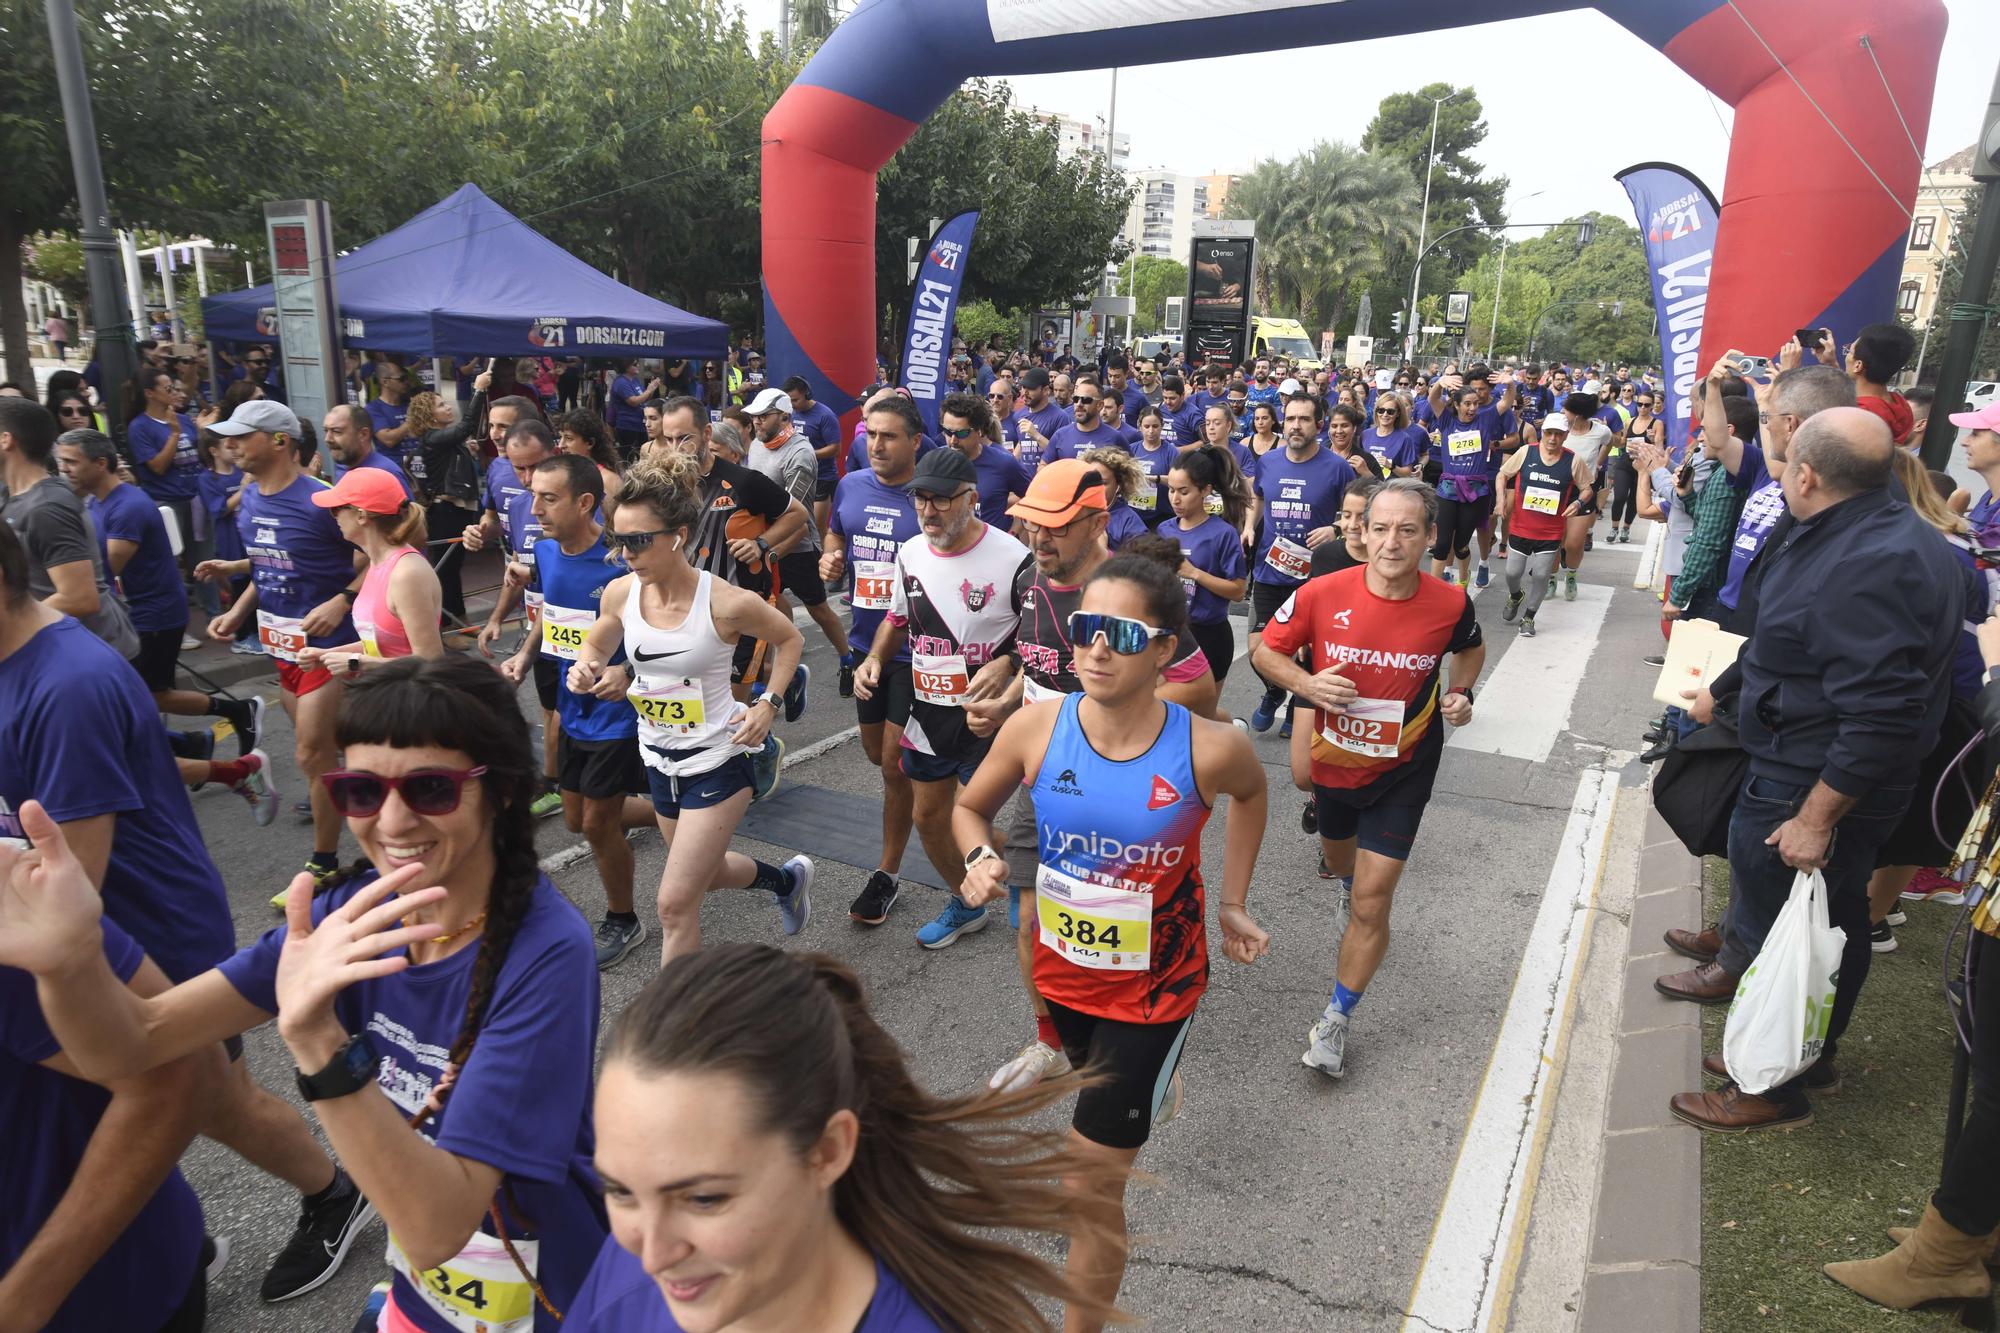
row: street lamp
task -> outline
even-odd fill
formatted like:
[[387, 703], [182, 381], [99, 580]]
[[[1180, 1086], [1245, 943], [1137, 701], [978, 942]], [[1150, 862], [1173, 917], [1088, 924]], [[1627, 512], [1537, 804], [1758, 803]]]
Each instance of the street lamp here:
[[[1495, 359], [1497, 343], [1497, 323], [1503, 289], [1506, 257], [1510, 237], [1503, 232], [1503, 242], [1498, 265], [1491, 323], [1489, 328], [1488, 361]], [[1515, 202], [1520, 204], [1547, 192], [1540, 190], [1523, 197]]]
[[1426, 171], [1423, 206], [1420, 218], [1419, 255], [1414, 271], [1409, 305], [1410, 315], [1410, 328], [1415, 329], [1417, 299], [1420, 285], [1422, 256], [1424, 250], [1427, 229], [1428, 209], [1435, 158], [1435, 147], [1442, 105], [1462, 95], [1466, 90], [1457, 90], [1445, 98], [1433, 99], [1434, 109]]

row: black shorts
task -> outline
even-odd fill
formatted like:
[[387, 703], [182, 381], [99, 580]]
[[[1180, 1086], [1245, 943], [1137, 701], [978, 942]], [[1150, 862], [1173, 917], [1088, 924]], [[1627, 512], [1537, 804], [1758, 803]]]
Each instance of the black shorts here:
[[177, 660], [181, 641], [187, 630], [184, 624], [180, 627], [138, 632], [139, 649], [132, 662], [146, 688], [154, 694], [175, 688]]
[[1251, 585], [1249, 631], [1254, 634], [1260, 631], [1302, 584], [1275, 584], [1253, 581]]
[[636, 736], [607, 740], [579, 740], [564, 732], [558, 739], [558, 788], [563, 791], [576, 793], [587, 799], [601, 800], [649, 792], [648, 772], [641, 757]]
[[1562, 539], [1531, 539], [1509, 534], [1508, 550], [1530, 556], [1540, 553], [1560, 550], [1563, 545]]
[[1331, 788], [1314, 784], [1315, 807], [1320, 838], [1338, 842], [1354, 837], [1361, 849], [1398, 861], [1406, 861], [1433, 790], [1441, 747], [1439, 743], [1427, 754], [1422, 754], [1368, 785], [1360, 788]]
[[975, 751], [965, 756], [935, 756], [904, 746], [901, 751], [899, 762], [902, 773], [914, 782], [930, 782], [955, 781], [962, 785], [969, 782], [990, 748], [991, 741], [989, 737], [977, 746]]
[[[739, 792], [754, 787], [755, 772], [750, 752], [731, 756], [716, 768], [700, 773], [674, 778], [648, 766], [646, 776], [655, 811], [662, 818], [677, 820], [682, 811], [708, 808], [726, 801]], [[679, 757], [687, 752], [673, 752]]]
[[1484, 494], [1469, 500], [1456, 500], [1440, 495], [1435, 542], [1431, 552], [1433, 559], [1441, 561], [1469, 556], [1472, 539], [1490, 519], [1494, 511], [1495, 497], [1490, 488]]
[[540, 706], [546, 714], [557, 710], [560, 674], [567, 664], [559, 660], [538, 653], [533, 664], [533, 678]]
[[905, 660], [884, 663], [877, 686], [870, 699], [862, 699], [857, 692], [855, 702], [858, 722], [865, 726], [888, 722], [900, 728], [906, 727], [914, 695], [911, 664]]
[[838, 477], [818, 477], [816, 481], [813, 496], [815, 502], [828, 500], [832, 497], [838, 481]]
[[1155, 1118], [1168, 1093], [1193, 1015], [1173, 1022], [1149, 1024], [1126, 1022], [1083, 1013], [1046, 1000], [1052, 1022], [1073, 1067], [1105, 1076], [1104, 1082], [1080, 1091], [1071, 1122], [1074, 1130], [1090, 1142], [1116, 1149], [1134, 1150], [1147, 1142]]
[[818, 568], [819, 557], [817, 552], [799, 549], [780, 557], [777, 566], [780, 588], [787, 594], [809, 607], [823, 604], [827, 599], [827, 593]]
[[1189, 622], [1189, 632], [1202, 649], [1214, 677], [1219, 683], [1225, 679], [1235, 656], [1235, 641], [1231, 619], [1226, 615], [1221, 619], [1210, 622]]

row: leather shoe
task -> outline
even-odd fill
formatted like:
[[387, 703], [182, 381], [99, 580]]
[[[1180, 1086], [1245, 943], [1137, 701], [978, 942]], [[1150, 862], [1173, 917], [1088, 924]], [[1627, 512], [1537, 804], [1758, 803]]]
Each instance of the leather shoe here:
[[[1841, 1086], [1841, 1077], [1836, 1065], [1822, 1059], [1808, 1067], [1803, 1076], [1804, 1085], [1809, 1092], [1822, 1095], [1837, 1093]], [[1725, 1084], [1733, 1082], [1727, 1071], [1723, 1054], [1715, 1053], [1704, 1057], [1701, 1064], [1703, 1074]]]
[[1732, 1083], [1718, 1090], [1676, 1094], [1670, 1100], [1670, 1109], [1677, 1118], [1705, 1132], [1720, 1133], [1740, 1133], [1756, 1129], [1797, 1128], [1812, 1124], [1813, 1113], [1803, 1096], [1789, 1103], [1743, 1092]]
[[1734, 998], [1739, 978], [1716, 963], [1708, 962], [1692, 970], [1659, 977], [1654, 984], [1656, 990], [1670, 998], [1701, 1004], [1726, 1004]]
[[1663, 729], [1655, 728], [1643, 733], [1641, 740], [1649, 746], [1657, 745], [1663, 741], [1667, 734]]
[[1664, 943], [1673, 951], [1699, 963], [1713, 962], [1719, 954], [1722, 943], [1717, 926], [1708, 926], [1698, 932], [1677, 928], [1667, 930], [1663, 936]]
[[1678, 742], [1678, 733], [1665, 736], [1640, 755], [1640, 761], [1644, 764], [1652, 764], [1658, 762], [1672, 752]]
[[1665, 658], [1663, 654], [1654, 654], [1643, 657], [1642, 660], [1646, 665], [1655, 666], [1665, 666]]

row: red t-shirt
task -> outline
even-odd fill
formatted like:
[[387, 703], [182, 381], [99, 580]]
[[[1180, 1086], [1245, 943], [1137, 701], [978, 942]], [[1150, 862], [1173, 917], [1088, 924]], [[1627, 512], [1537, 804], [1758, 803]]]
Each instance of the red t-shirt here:
[[1339, 789], [1362, 788], [1442, 742], [1442, 728], [1436, 725], [1440, 663], [1445, 655], [1479, 645], [1483, 638], [1466, 591], [1427, 574], [1420, 575], [1416, 595], [1400, 601], [1383, 598], [1368, 590], [1365, 565], [1315, 578], [1300, 587], [1261, 632], [1264, 646], [1289, 656], [1309, 647], [1314, 673], [1336, 664], [1360, 695], [1341, 715], [1316, 711], [1311, 777], [1316, 785]]
[[1899, 445], [1907, 442], [1914, 426], [1914, 412], [1904, 397], [1892, 390], [1888, 399], [1871, 396], [1862, 396], [1857, 399], [1857, 406], [1881, 418], [1890, 428], [1894, 442]]

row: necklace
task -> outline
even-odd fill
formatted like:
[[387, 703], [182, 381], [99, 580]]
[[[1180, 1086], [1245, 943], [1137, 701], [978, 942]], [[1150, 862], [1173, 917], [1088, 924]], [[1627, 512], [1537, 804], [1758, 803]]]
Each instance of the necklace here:
[[[445, 944], [482, 926], [487, 917], [487, 912], [482, 911], [458, 929], [423, 943], [435, 946]], [[406, 925], [406, 922], [398, 922]]]

